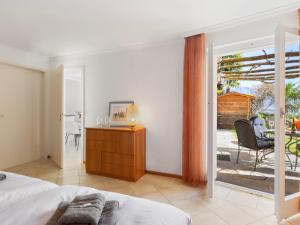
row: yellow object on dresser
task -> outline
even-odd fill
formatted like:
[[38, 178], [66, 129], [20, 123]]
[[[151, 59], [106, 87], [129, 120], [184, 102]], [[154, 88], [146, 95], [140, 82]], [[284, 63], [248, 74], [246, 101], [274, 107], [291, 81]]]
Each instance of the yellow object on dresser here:
[[108, 128], [94, 127], [86, 128], [86, 169], [87, 173], [97, 174], [105, 176], [113, 177], [131, 181], [136, 181], [144, 175], [145, 171], [145, 144], [146, 138], [145, 133], [146, 131], [144, 127], [140, 126], [133, 127], [112, 127]]

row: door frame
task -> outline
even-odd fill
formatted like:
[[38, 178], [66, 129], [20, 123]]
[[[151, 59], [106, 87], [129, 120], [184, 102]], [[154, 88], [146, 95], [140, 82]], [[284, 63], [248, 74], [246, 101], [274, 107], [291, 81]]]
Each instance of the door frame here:
[[286, 35], [288, 33], [293, 34], [299, 37], [299, 33], [297, 29], [290, 28], [282, 25], [277, 25], [275, 32], [275, 98], [275, 128], [275, 150], [275, 179], [274, 183], [275, 191], [274, 195], [275, 197], [275, 213], [276, 217], [279, 222], [282, 220], [299, 212], [300, 193], [299, 192], [289, 196], [285, 196], [285, 143], [284, 139], [285, 135], [285, 71], [285, 57]]
[[[82, 149], [82, 154], [81, 159], [82, 163], [85, 163], [86, 148], [85, 121], [86, 106], [85, 95], [85, 86], [86, 82], [85, 77], [85, 66], [83, 65], [64, 65], [63, 80], [63, 90], [65, 85], [65, 70], [68, 69], [77, 69], [81, 70], [81, 87], [82, 107]], [[64, 147], [62, 149], [62, 156], [63, 166], [65, 163], [65, 147], [64, 140], [65, 142], [64, 135], [65, 131], [64, 126], [62, 126], [63, 132], [63, 143], [62, 143]], [[63, 97], [62, 95], [64, 105], [63, 106], [63, 111], [65, 111], [65, 91], [64, 89], [63, 91]]]
[[[294, 34], [299, 36], [298, 31], [299, 30], [286, 27], [282, 25], [278, 25], [275, 31], [275, 41], [274, 46], [276, 57], [276, 84], [281, 84], [275, 87], [276, 102], [275, 103], [275, 120], [279, 128], [275, 133], [275, 169], [274, 192], [275, 214], [278, 221], [288, 217], [296, 213], [299, 206], [299, 194], [296, 194], [291, 196], [285, 197], [285, 153], [280, 151], [281, 148], [284, 144], [282, 136], [285, 134], [285, 126], [280, 114], [282, 114], [282, 106], [285, 102], [285, 97], [284, 88], [285, 77], [279, 75], [285, 73], [285, 63], [283, 63], [285, 59], [285, 34], [288, 33]], [[207, 163], [208, 187], [209, 198], [214, 196], [214, 187], [217, 182], [215, 181], [216, 171], [216, 152], [217, 148], [216, 143], [217, 139], [216, 134], [217, 127], [216, 125], [217, 119], [216, 115], [217, 101], [215, 90], [217, 84], [215, 72], [216, 57], [220, 54], [214, 55], [214, 47], [212, 42], [208, 42], [207, 50], [208, 48], [207, 60], [208, 58], [206, 78], [208, 79], [207, 86], [207, 90], [210, 90], [207, 97], [207, 121], [206, 128], [208, 133], [207, 138], [207, 159], [209, 163]], [[224, 184], [229, 187], [233, 187], [239, 190], [250, 191], [246, 189], [235, 185], [230, 185]], [[254, 189], [251, 193], [257, 193]], [[271, 196], [267, 194], [266, 196]]]
[[213, 198], [214, 194], [217, 163], [216, 157], [217, 143], [217, 119], [216, 121], [217, 113], [217, 103], [216, 105], [217, 93], [216, 87], [217, 81], [217, 77], [214, 75], [216, 71], [214, 53], [214, 46], [213, 42], [208, 42], [206, 47], [207, 51], [207, 62], [206, 83], [206, 90], [209, 91], [206, 98], [206, 104], [207, 108], [206, 117], [207, 117], [206, 121], [207, 139], [206, 144], [207, 164], [206, 162], [207, 168], [208, 194], [209, 198]]
[[265, 36], [260, 38], [251, 39], [234, 43], [226, 44], [224, 47], [227, 51], [219, 51], [219, 46], [215, 46], [211, 40], [207, 40], [206, 53], [207, 51], [207, 69], [206, 78], [207, 82], [206, 90], [208, 90], [206, 101], [207, 108], [206, 112], [207, 124], [206, 122], [207, 140], [206, 152], [207, 156], [207, 161], [212, 163], [207, 163], [207, 167], [208, 195], [211, 199], [214, 195], [215, 184], [216, 185], [224, 186], [233, 189], [246, 192], [251, 194], [255, 194], [269, 198], [273, 198], [273, 195], [271, 194], [248, 188], [232, 184], [219, 181], [216, 181], [217, 173], [217, 110], [217, 65], [218, 57], [228, 54], [230, 54], [240, 51], [232, 46], [239, 46], [247, 44], [248, 47], [241, 50], [246, 51], [246, 50], [253, 51], [259, 48], [258, 46], [253, 47], [251, 42], [265, 43], [264, 40], [270, 41], [274, 39], [269, 35]]
[[51, 118], [52, 122], [51, 127], [51, 132], [52, 136], [51, 141], [51, 156], [52, 160], [56, 163], [59, 168], [63, 168], [64, 161], [63, 159], [64, 155], [63, 146], [64, 142], [63, 133], [63, 126], [64, 122], [63, 111], [63, 104], [64, 106], [63, 99], [64, 87], [63, 80], [64, 66], [62, 64], [55, 68], [51, 72], [51, 78], [50, 82], [51, 92]]
[[232, 54], [241, 51], [255, 51], [261, 49], [261, 45], [266, 47], [270, 46], [275, 47], [273, 42], [274, 38], [274, 33], [273, 33], [251, 39], [247, 39], [238, 41], [237, 42], [215, 45], [212, 40], [207, 40], [207, 68], [206, 79], [208, 80], [207, 85], [207, 90], [215, 90], [208, 93], [207, 104], [207, 120], [206, 129], [208, 134], [207, 137], [207, 158], [208, 162], [214, 162], [211, 164], [207, 163], [208, 192], [210, 197], [214, 196], [213, 195], [213, 189], [216, 184], [241, 191], [266, 197], [267, 198], [274, 198], [274, 195], [256, 190], [244, 187], [215, 180], [217, 173], [217, 161], [216, 157], [217, 147], [217, 96], [216, 92], [217, 80], [217, 64], [218, 57], [228, 54]]

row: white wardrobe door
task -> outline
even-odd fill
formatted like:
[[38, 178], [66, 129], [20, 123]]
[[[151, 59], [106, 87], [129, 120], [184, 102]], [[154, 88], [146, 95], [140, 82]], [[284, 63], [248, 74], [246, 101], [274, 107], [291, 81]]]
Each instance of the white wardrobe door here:
[[41, 126], [42, 106], [42, 83], [43, 76], [41, 72], [36, 71], [10, 65], [0, 63], [0, 169], [6, 168], [41, 158], [41, 134], [42, 130]]

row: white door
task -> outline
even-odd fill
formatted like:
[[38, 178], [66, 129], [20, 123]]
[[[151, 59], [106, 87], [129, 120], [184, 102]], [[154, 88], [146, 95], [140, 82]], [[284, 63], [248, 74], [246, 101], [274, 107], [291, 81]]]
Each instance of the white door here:
[[298, 92], [300, 86], [299, 73], [299, 50], [300, 44], [299, 40], [298, 30], [290, 29], [279, 25], [276, 30], [275, 39], [275, 45], [276, 49], [275, 54], [276, 59], [275, 88], [275, 171], [275, 210], [276, 216], [279, 221], [299, 212], [300, 194], [300, 172], [299, 168], [296, 164], [297, 156], [297, 150], [296, 145], [300, 138], [300, 133], [296, 131], [291, 134], [290, 129], [295, 130], [293, 126], [289, 125], [294, 117], [299, 117], [300, 111], [297, 106], [300, 102], [297, 98], [297, 95], [294, 101], [292, 95]]
[[51, 76], [52, 82], [52, 91], [51, 100], [52, 104], [51, 105], [52, 109], [51, 113], [52, 117], [52, 154], [51, 156], [54, 162], [61, 168], [63, 168], [64, 160], [64, 150], [63, 152], [64, 146], [63, 134], [64, 128], [63, 129], [64, 122], [64, 118], [63, 114], [64, 106], [63, 100], [64, 86], [63, 77], [64, 73], [64, 69], [63, 64], [56, 69], [52, 72]]

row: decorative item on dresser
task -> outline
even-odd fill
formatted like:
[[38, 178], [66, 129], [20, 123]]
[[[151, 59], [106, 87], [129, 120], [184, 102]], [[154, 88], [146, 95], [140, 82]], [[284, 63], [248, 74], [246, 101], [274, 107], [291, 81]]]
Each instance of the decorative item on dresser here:
[[146, 131], [144, 127], [140, 126], [133, 127], [107, 127], [109, 128], [94, 127], [86, 128], [86, 169], [87, 173], [97, 174], [112, 177], [123, 179], [131, 181], [136, 181], [144, 175], [145, 171], [145, 145], [146, 139], [145, 133]]
[[132, 112], [132, 108], [134, 105], [134, 101], [120, 101], [118, 102], [109, 102], [109, 115], [110, 125], [113, 126], [128, 126], [130, 122]]

